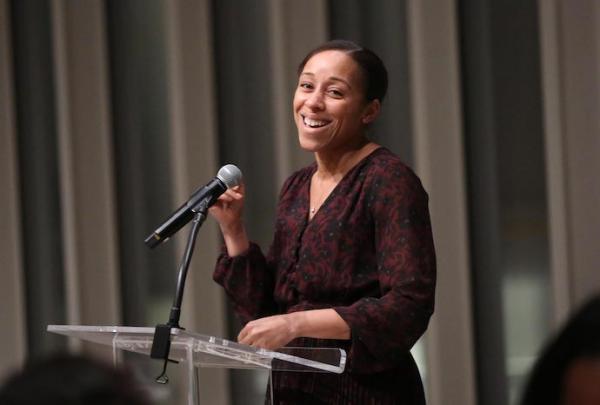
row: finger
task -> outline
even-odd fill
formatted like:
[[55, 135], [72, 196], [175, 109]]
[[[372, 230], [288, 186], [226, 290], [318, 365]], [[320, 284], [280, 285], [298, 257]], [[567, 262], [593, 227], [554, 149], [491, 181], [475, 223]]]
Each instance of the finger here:
[[247, 337], [248, 335], [248, 325], [246, 325], [239, 333], [237, 338], [238, 342], [243, 343]]
[[226, 193], [223, 193], [217, 200], [217, 202], [227, 202], [229, 203], [235, 201], [235, 198], [232, 196]]
[[236, 186], [227, 190], [228, 191], [233, 195], [239, 196], [243, 197], [245, 194], [245, 188], [242, 186]]
[[243, 193], [245, 190], [245, 184], [243, 183], [241, 183], [231, 188], [231, 190], [235, 190], [235, 191]]
[[254, 344], [250, 336], [248, 335], [247, 335], [242, 338], [243, 339], [238, 339], [238, 343], [248, 345], [252, 345]]
[[225, 191], [224, 195], [227, 195], [229, 198], [237, 200], [243, 198], [243, 194], [234, 190], [230, 189], [229, 189]]
[[235, 193], [235, 192], [229, 195], [234, 199], [234, 200], [239, 201], [243, 199], [244, 197], [244, 195], [240, 193]]

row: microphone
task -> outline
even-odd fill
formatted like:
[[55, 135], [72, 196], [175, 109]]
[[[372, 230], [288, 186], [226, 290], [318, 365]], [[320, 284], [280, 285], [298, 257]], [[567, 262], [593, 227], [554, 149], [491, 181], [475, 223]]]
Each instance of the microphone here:
[[229, 164], [224, 166], [218, 171], [217, 176], [206, 185], [195, 191], [186, 202], [165, 221], [151, 234], [145, 239], [145, 243], [149, 248], [153, 248], [165, 241], [191, 220], [199, 210], [199, 206], [202, 202], [205, 209], [213, 205], [221, 194], [222, 194], [229, 188], [239, 185], [242, 179], [242, 173], [234, 164]]

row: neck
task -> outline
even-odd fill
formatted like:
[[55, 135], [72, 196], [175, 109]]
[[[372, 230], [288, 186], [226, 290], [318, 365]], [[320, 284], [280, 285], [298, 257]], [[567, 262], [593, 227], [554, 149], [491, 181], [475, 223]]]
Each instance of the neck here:
[[317, 170], [316, 174], [322, 179], [331, 178], [341, 178], [349, 169], [353, 167], [355, 163], [371, 151], [375, 149], [377, 145], [371, 142], [363, 136], [354, 143], [335, 150], [323, 151], [315, 152], [315, 158], [317, 165]]

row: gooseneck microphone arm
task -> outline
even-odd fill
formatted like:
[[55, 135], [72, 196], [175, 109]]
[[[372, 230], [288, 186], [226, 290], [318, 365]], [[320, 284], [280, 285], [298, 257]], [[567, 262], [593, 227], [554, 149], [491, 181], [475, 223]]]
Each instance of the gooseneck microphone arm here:
[[192, 210], [195, 214], [192, 227], [190, 232], [182, 260], [179, 269], [175, 296], [167, 325], [173, 328], [181, 329], [179, 323], [184, 289], [187, 275], [194, 249], [197, 235], [200, 228], [206, 219], [209, 206], [209, 199], [207, 198], [200, 202]]
[[168, 383], [169, 379], [166, 373], [169, 360], [171, 329], [183, 329], [179, 324], [181, 309], [186, 278], [193, 253], [198, 232], [206, 217], [208, 209], [208, 198], [199, 203], [195, 215], [179, 270], [175, 295], [167, 324], [162, 324], [156, 325], [150, 356], [152, 358], [163, 360], [163, 366], [161, 374], [154, 380], [162, 385]]
[[218, 198], [227, 188], [237, 185], [241, 182], [241, 173], [238, 168], [232, 165], [227, 165], [220, 169], [217, 177], [204, 187], [196, 191], [185, 204], [181, 207], [164, 223], [145, 240], [146, 244], [152, 248], [161, 243], [187, 223], [193, 216], [193, 224], [187, 242], [183, 257], [179, 267], [176, 290], [168, 321], [166, 324], [160, 324], [155, 327], [154, 337], [150, 357], [164, 360], [162, 373], [156, 378], [156, 382], [165, 384], [169, 381], [166, 371], [169, 360], [171, 329], [183, 329], [179, 324], [186, 278], [193, 253], [197, 236], [200, 228], [207, 217], [209, 207], [215, 203]]

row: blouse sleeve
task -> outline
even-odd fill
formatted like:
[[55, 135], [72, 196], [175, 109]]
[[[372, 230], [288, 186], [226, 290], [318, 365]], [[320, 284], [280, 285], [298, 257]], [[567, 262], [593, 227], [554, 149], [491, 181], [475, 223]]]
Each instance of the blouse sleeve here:
[[228, 255], [225, 247], [219, 257], [213, 276], [214, 281], [222, 285], [232, 304], [234, 310], [243, 324], [258, 318], [274, 314], [276, 307], [273, 297], [274, 283], [273, 267], [270, 260], [264, 255], [258, 245], [251, 242], [249, 248], [242, 254], [232, 257]]
[[[248, 250], [234, 257], [229, 256], [225, 247], [218, 259], [212, 279], [223, 287], [231, 302], [234, 310], [243, 324], [252, 320], [278, 313], [278, 306], [274, 300], [275, 278], [275, 273], [281, 246], [281, 236], [276, 230], [268, 255], [264, 255], [259, 246], [251, 241]], [[282, 199], [287, 193], [294, 176], [290, 176], [282, 187], [279, 198], [277, 217], [281, 216], [280, 207]]]
[[417, 177], [410, 171], [388, 180], [380, 181], [374, 186], [373, 195], [377, 196], [371, 207], [375, 230], [375, 246], [377, 258], [377, 269], [380, 287], [380, 297], [365, 297], [348, 306], [334, 308], [348, 324], [351, 330], [351, 343], [349, 353], [349, 365], [355, 372], [376, 372], [395, 366], [408, 352], [426, 329], [434, 307], [435, 279], [435, 255], [428, 208], [428, 197]]

